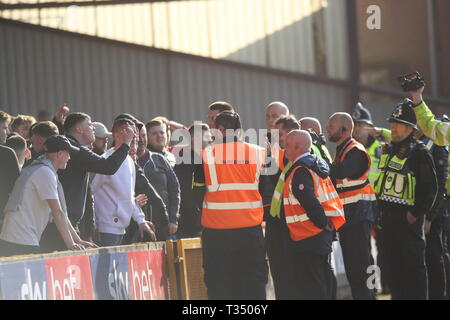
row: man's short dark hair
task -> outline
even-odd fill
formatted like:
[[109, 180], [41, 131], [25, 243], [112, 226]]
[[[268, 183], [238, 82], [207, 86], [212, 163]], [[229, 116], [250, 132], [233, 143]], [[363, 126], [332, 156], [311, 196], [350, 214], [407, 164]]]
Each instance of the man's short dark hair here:
[[114, 133], [121, 129], [122, 127], [126, 125], [131, 125], [129, 126], [135, 127], [135, 123], [131, 120], [127, 118], [119, 118], [115, 120], [111, 131]]
[[275, 121], [275, 125], [281, 125], [284, 130], [292, 131], [293, 130], [300, 130], [301, 128], [297, 119], [292, 115], [282, 115]]
[[43, 121], [35, 123], [31, 128], [30, 131], [31, 131], [31, 135], [29, 136], [36, 135], [42, 137], [46, 139], [50, 137], [51, 136], [59, 134], [59, 132], [58, 128], [53, 122], [49, 121]]
[[212, 111], [217, 111], [221, 112], [228, 111], [233, 112], [234, 110], [234, 109], [230, 103], [222, 101], [216, 101], [218, 102], [214, 102], [207, 108]]
[[6, 141], [6, 146], [12, 149], [17, 153], [15, 154], [23, 154], [27, 147], [27, 143], [25, 139], [22, 136], [18, 135], [11, 135]]
[[194, 123], [196, 124], [192, 124], [188, 129], [189, 134], [192, 136], [193, 136], [196, 128], [201, 128], [202, 131], [206, 131], [210, 129], [208, 125], [204, 123]]
[[0, 122], [5, 122], [11, 120], [11, 116], [7, 113], [3, 111], [0, 110]]
[[73, 128], [80, 123], [86, 120], [87, 119], [91, 119], [89, 115], [84, 113], [79, 112], [75, 112], [68, 115], [65, 120], [63, 126], [63, 130], [64, 134], [70, 133]]
[[235, 130], [242, 129], [242, 126], [239, 114], [235, 112], [225, 111], [218, 114], [214, 121], [215, 127], [215, 128], [219, 128], [219, 126], [223, 126], [226, 129], [231, 129]]

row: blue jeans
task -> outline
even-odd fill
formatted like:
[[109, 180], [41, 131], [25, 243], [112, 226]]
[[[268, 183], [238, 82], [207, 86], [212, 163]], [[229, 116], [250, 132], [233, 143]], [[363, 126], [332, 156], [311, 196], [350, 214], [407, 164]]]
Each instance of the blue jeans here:
[[107, 233], [101, 233], [100, 231], [99, 236], [99, 241], [98, 245], [101, 247], [113, 246], [117, 246], [121, 245], [124, 235], [119, 235]]

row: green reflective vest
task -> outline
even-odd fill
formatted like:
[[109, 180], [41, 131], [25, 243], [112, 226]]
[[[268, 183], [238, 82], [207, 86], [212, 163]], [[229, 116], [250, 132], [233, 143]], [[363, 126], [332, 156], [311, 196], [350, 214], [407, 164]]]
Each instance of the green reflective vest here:
[[332, 159], [326, 146], [322, 145], [320, 149], [319, 148], [317, 145], [313, 144], [312, 143], [311, 149], [312, 147], [312, 153], [318, 157], [328, 162], [328, 163], [332, 163]]
[[378, 140], [375, 140], [370, 147], [366, 148], [366, 150], [369, 155], [371, 159], [371, 166], [369, 170], [368, 177], [370, 184], [374, 187], [377, 180], [380, 174], [379, 166], [380, 158], [382, 153], [381, 149], [381, 145]]
[[380, 169], [380, 174], [375, 186], [375, 191], [379, 200], [409, 206], [414, 206], [415, 200], [415, 193], [416, 179], [412, 171], [405, 165], [407, 158], [401, 159], [396, 156], [391, 156], [387, 154], [381, 156], [378, 168]]

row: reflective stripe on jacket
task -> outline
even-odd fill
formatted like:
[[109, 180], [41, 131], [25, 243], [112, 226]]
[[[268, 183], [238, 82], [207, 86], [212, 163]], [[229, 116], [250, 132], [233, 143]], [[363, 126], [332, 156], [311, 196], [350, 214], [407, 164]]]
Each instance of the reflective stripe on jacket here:
[[299, 166], [294, 169], [288, 177], [285, 184], [283, 194], [283, 202], [286, 222], [290, 233], [291, 239], [294, 241], [299, 241], [313, 236], [323, 231], [324, 230], [319, 228], [309, 219], [306, 211], [294, 195], [292, 191], [292, 180], [296, 170], [303, 167], [309, 171], [312, 177], [314, 185], [314, 193], [324, 209], [325, 214], [332, 222], [336, 230], [340, 228], [345, 222], [343, 205], [329, 177], [323, 179], [314, 172], [308, 168], [303, 166]]
[[202, 226], [214, 229], [229, 229], [251, 227], [256, 226], [262, 223], [263, 215], [263, 205], [261, 196], [258, 189], [261, 170], [265, 157], [265, 150], [257, 146], [243, 142], [238, 141], [211, 145], [203, 151], [203, 159], [206, 187], [206, 192], [204, 197], [202, 213]]
[[340, 197], [343, 204], [344, 205], [355, 203], [359, 201], [376, 201], [376, 196], [372, 187], [369, 183], [368, 178], [368, 174], [370, 169], [371, 163], [371, 159], [363, 145], [359, 143], [354, 139], [350, 139], [346, 146], [342, 150], [341, 154], [335, 160], [336, 163], [344, 161], [345, 158], [349, 151], [356, 148], [364, 152], [366, 156], [368, 164], [366, 172], [360, 177], [356, 179], [347, 178], [343, 179], [336, 179], [336, 189]]

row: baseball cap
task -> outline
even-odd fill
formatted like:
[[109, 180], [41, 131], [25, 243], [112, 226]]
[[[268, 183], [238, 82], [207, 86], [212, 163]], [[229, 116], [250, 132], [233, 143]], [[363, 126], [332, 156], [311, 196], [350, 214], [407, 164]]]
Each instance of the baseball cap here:
[[65, 136], [59, 135], [53, 135], [46, 140], [44, 144], [45, 152], [48, 153], [55, 153], [59, 151], [78, 152], [80, 149], [77, 147], [73, 146], [70, 142]]
[[98, 138], [110, 138], [112, 137], [112, 133], [108, 131], [106, 127], [103, 123], [99, 122], [93, 122], [92, 125], [94, 126], [95, 132], [95, 136]]

